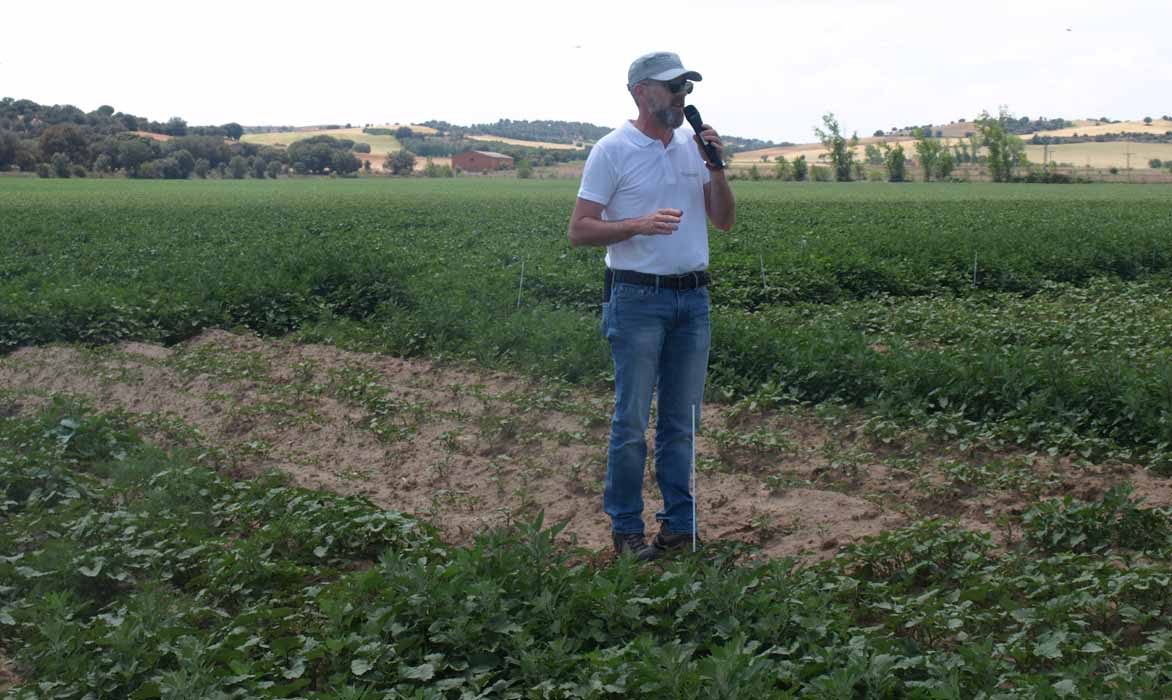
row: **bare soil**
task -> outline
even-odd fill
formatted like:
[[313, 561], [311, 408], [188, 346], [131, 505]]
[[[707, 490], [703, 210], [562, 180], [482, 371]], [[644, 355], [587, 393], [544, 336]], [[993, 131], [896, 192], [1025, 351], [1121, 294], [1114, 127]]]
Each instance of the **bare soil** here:
[[11, 668], [11, 663], [5, 654], [4, 650], [0, 647], [0, 693], [3, 693], [22, 682], [21, 678], [15, 674]]
[[[565, 540], [599, 551], [610, 547], [608, 522], [601, 505], [612, 397], [606, 387], [584, 388], [534, 380], [478, 368], [345, 351], [332, 346], [294, 343], [212, 330], [173, 348], [134, 342], [94, 349], [54, 346], [24, 348], [0, 359], [0, 417], [30, 411], [58, 396], [75, 396], [102, 410], [123, 410], [151, 441], [166, 446], [203, 446], [230, 474], [251, 475], [277, 468], [299, 486], [367, 497], [379, 506], [411, 513], [438, 526], [451, 543], [466, 544], [484, 529], [528, 519], [544, 510], [546, 525], [565, 521]], [[760, 546], [763, 557], [828, 558], [850, 543], [925, 516], [955, 517], [961, 526], [1001, 535], [995, 523], [1002, 513], [1021, 513], [1038, 496], [1067, 494], [1093, 499], [1118, 482], [1129, 481], [1151, 506], [1172, 504], [1171, 483], [1133, 465], [1084, 465], [1068, 459], [992, 453], [937, 444], [909, 432], [886, 444], [864, 434], [859, 416], [801, 410], [744, 412], [716, 404], [704, 406], [704, 427], [698, 441], [698, 518], [703, 537], [746, 541]], [[963, 476], [966, 466], [999, 469], [1013, 464], [1017, 489]], [[654, 513], [661, 504], [649, 462], [644, 488], [647, 532], [655, 532]]]

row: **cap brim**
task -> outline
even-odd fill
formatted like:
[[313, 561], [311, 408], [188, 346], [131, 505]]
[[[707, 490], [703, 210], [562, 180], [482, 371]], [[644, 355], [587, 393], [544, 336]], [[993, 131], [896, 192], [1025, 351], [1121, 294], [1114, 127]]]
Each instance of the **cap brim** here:
[[684, 77], [689, 80], [698, 81], [702, 80], [702, 75], [695, 71], [681, 71], [677, 69], [671, 69], [649, 77], [648, 79], [659, 81], [669, 81], [674, 80], [680, 77]]

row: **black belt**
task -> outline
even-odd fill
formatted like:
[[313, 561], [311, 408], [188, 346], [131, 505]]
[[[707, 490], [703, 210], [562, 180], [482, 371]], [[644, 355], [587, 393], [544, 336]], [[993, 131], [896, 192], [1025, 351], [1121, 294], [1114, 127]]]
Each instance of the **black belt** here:
[[625, 283], [646, 286], [654, 286], [661, 289], [682, 290], [689, 290], [707, 286], [710, 282], [710, 277], [707, 271], [699, 271], [674, 275], [658, 275], [626, 270], [611, 269], [607, 267], [605, 275], [604, 302], [609, 302], [611, 289], [614, 283]]

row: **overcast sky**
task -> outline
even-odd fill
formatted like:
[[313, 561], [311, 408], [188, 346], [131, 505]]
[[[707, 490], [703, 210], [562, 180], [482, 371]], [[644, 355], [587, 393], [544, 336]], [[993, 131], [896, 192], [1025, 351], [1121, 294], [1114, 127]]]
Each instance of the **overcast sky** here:
[[833, 110], [846, 130], [866, 135], [895, 126], [945, 122], [1007, 105], [1015, 115], [1132, 119], [1172, 113], [1172, 4], [1169, 0], [934, 2], [824, 0], [680, 2], [655, 5], [632, 0], [424, 2], [371, 1], [290, 3], [215, 0], [198, 3], [122, 2], [114, 5], [90, 1], [5, 3], [6, 38], [0, 46], [0, 95], [95, 109], [102, 104], [160, 121], [179, 115], [192, 124], [287, 124], [416, 122], [434, 118], [464, 125], [503, 118], [580, 120], [613, 127], [634, 113], [625, 85], [627, 67], [634, 57], [653, 50], [677, 51], [687, 66], [704, 74], [691, 98], [707, 121], [724, 133], [780, 141], [810, 142], [823, 113]]

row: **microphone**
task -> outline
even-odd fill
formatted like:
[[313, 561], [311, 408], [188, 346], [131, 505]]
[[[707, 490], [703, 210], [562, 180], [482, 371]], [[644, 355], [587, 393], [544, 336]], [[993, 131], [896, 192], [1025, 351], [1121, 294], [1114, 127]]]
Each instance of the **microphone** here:
[[[698, 136], [703, 130], [703, 123], [697, 108], [692, 105], [687, 105], [684, 109], [684, 113], [685, 117]], [[705, 151], [712, 166], [723, 169], [725, 165], [720, 158], [714, 145], [701, 139]]]

